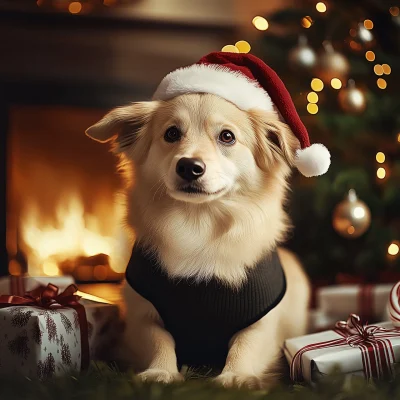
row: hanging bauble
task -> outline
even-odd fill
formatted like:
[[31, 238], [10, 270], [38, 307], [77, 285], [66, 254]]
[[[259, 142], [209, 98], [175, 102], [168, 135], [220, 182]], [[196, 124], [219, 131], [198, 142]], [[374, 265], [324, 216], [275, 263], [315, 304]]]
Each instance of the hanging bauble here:
[[342, 88], [339, 93], [338, 97], [339, 103], [342, 109], [346, 112], [356, 114], [361, 113], [365, 110], [366, 106], [366, 101], [365, 94], [359, 89], [355, 85], [354, 80], [349, 80], [346, 88]]
[[339, 78], [342, 82], [347, 79], [347, 75], [350, 67], [349, 63], [346, 57], [340, 53], [334, 50], [332, 44], [329, 42], [324, 42], [324, 46], [325, 50], [319, 58], [317, 66], [316, 71], [317, 76], [321, 78], [325, 83], [329, 84], [333, 78]]
[[316, 54], [312, 48], [308, 45], [306, 37], [302, 35], [299, 38], [298, 45], [289, 51], [289, 62], [292, 69], [295, 70], [301, 69], [302, 70], [310, 70], [315, 67], [317, 62], [317, 58]]
[[333, 226], [337, 233], [346, 238], [357, 238], [366, 232], [370, 225], [371, 219], [371, 215], [368, 206], [362, 201], [358, 199], [355, 190], [351, 189], [348, 193], [347, 197], [335, 207], [333, 215]]

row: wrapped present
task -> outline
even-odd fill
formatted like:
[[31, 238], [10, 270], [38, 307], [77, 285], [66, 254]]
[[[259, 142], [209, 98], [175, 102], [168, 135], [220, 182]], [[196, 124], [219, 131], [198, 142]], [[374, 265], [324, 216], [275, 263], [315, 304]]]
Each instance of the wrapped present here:
[[6, 294], [10, 294], [19, 296], [23, 296], [26, 292], [31, 291], [42, 285], [45, 286], [50, 283], [57, 286], [61, 292], [62, 291], [65, 290], [68, 286], [75, 283], [75, 282], [72, 276], [64, 276], [42, 277], [34, 277], [27, 275], [18, 276], [14, 276], [10, 275], [10, 276], [0, 278], [0, 295]]
[[23, 296], [5, 295], [0, 295], [0, 374], [5, 375], [21, 374], [29, 377], [43, 379], [64, 374], [71, 371], [85, 370], [88, 366], [91, 359], [98, 359], [101, 355], [102, 350], [106, 349], [117, 338], [109, 333], [117, 334], [120, 330], [116, 329], [119, 319], [119, 311], [116, 305], [83, 300], [76, 295], [77, 287], [73, 284], [60, 293], [56, 286], [49, 284], [45, 287], [41, 286]]
[[349, 313], [354, 312], [364, 320], [371, 322], [374, 321], [382, 321], [384, 316], [386, 306], [390, 291], [393, 285], [391, 284], [379, 284], [375, 285], [369, 284], [358, 284], [352, 285], [347, 284], [343, 285], [335, 285], [324, 287], [319, 289], [317, 295], [317, 307], [328, 315], [337, 319], [341, 319], [346, 318]]
[[393, 363], [400, 361], [400, 330], [393, 326], [391, 322], [381, 323], [374, 325], [362, 325], [359, 315], [351, 314], [347, 322], [341, 321], [336, 323], [335, 329], [303, 336], [286, 340], [284, 346], [285, 355], [290, 365], [291, 378], [298, 382], [304, 380], [311, 383], [316, 382], [323, 376], [338, 368], [343, 374], [362, 375], [368, 380], [376, 379], [392, 375], [393, 369]]

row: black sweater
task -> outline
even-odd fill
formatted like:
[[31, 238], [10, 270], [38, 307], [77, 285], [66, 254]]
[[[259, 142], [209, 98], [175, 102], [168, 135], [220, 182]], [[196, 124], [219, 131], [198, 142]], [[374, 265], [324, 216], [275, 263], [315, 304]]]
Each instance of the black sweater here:
[[[172, 335], [176, 344], [176, 352], [179, 365], [223, 367], [228, 351], [229, 342], [234, 334], [252, 324], [264, 316], [280, 302], [286, 292], [286, 279], [276, 250], [262, 258], [254, 268], [248, 269], [246, 282], [239, 288], [231, 288], [216, 278], [208, 281], [196, 282], [192, 279], [168, 277], [157, 258], [142, 250], [139, 246], [134, 246], [126, 272], [126, 279], [133, 289], [153, 304], [163, 320], [165, 327]], [[268, 337], [264, 341], [268, 346]]]

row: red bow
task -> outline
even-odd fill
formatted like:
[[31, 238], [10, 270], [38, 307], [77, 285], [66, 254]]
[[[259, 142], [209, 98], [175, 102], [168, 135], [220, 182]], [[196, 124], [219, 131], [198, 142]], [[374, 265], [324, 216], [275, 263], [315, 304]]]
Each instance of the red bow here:
[[81, 356], [81, 369], [86, 369], [88, 366], [90, 357], [89, 355], [88, 326], [85, 309], [83, 305], [79, 303], [81, 297], [75, 294], [79, 288], [76, 285], [72, 284], [67, 287], [64, 291], [59, 294], [59, 288], [51, 283], [46, 286], [40, 286], [30, 292], [26, 292], [24, 296], [4, 295], [0, 295], [0, 308], [3, 308], [13, 306], [35, 306], [48, 309], [53, 309], [69, 307], [75, 309], [78, 315], [80, 325], [81, 339], [81, 345], [82, 349]]
[[5, 307], [15, 305], [37, 306], [44, 308], [57, 308], [66, 307], [74, 305], [79, 302], [80, 296], [74, 295], [78, 289], [77, 286], [72, 284], [67, 287], [62, 293], [58, 294], [59, 288], [51, 283], [46, 286], [40, 286], [30, 292], [26, 292], [24, 296], [6, 295], [0, 295], [0, 307]]

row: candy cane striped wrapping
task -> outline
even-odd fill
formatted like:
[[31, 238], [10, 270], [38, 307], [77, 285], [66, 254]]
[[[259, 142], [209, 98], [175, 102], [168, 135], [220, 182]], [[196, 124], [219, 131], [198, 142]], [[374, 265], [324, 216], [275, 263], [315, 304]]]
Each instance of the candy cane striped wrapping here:
[[353, 373], [362, 371], [367, 380], [379, 379], [392, 374], [392, 364], [400, 358], [400, 330], [395, 329], [392, 324], [386, 323], [375, 325], [362, 325], [359, 316], [352, 314], [346, 323], [342, 321], [336, 324], [335, 330], [315, 334], [287, 340], [285, 344], [285, 354], [291, 365], [291, 376], [294, 381], [312, 381], [312, 364], [322, 374], [329, 373], [335, 366], [339, 367], [343, 373]]

